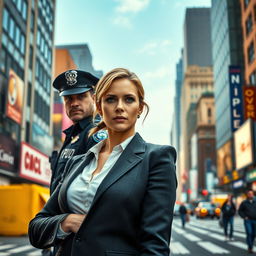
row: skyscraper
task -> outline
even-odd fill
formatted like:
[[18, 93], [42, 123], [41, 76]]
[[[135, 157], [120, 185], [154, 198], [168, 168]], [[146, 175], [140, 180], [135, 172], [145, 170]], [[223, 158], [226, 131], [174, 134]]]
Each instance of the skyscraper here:
[[[1, 100], [0, 109], [0, 132], [10, 143], [13, 142], [15, 147], [15, 152], [13, 164], [6, 170], [0, 160], [0, 173], [4, 174], [7, 180], [7, 183], [11, 183], [13, 179], [22, 176], [22, 172], [19, 168], [21, 159], [21, 156], [16, 153], [23, 149], [23, 141], [33, 152], [34, 146], [39, 153], [51, 154], [52, 144], [52, 123], [51, 112], [53, 98], [53, 94], [51, 89], [54, 37], [55, 0], [0, 0], [0, 19], [2, 22], [0, 32], [0, 96]], [[46, 183], [38, 177], [37, 183]], [[27, 175], [26, 179], [36, 180]], [[2, 146], [3, 151], [9, 151]], [[36, 166], [30, 165], [31, 169]]]
[[186, 71], [187, 67], [193, 65], [202, 66], [200, 67], [208, 66], [212, 66], [211, 38], [210, 10], [210, 8], [187, 8], [186, 11], [184, 25], [184, 71]]

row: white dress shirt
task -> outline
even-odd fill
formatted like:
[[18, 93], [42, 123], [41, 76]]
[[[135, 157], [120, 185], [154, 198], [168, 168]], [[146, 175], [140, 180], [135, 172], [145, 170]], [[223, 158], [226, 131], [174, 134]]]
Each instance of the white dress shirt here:
[[[92, 203], [94, 197], [99, 186], [116, 162], [122, 153], [130, 142], [134, 136], [133, 135], [118, 145], [115, 146], [112, 151], [100, 172], [94, 175], [93, 174], [97, 167], [99, 155], [101, 149], [105, 143], [105, 141], [102, 141], [92, 147], [86, 154], [86, 156], [93, 152], [94, 156], [90, 163], [85, 167], [81, 174], [76, 177], [70, 185], [67, 191], [67, 200], [68, 206], [72, 213], [87, 214]], [[64, 238], [69, 234], [63, 231], [60, 226], [58, 233], [58, 238]]]

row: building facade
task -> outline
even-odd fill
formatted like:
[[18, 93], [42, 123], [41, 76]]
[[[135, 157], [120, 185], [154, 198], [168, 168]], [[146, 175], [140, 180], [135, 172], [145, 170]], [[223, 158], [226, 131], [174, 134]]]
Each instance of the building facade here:
[[[219, 183], [219, 188], [225, 191], [233, 191], [233, 183], [238, 177], [236, 170], [236, 164], [234, 140], [234, 132], [243, 124], [243, 102], [242, 89], [244, 81], [244, 65], [243, 42], [243, 36], [241, 22], [241, 9], [239, 0], [212, 0], [211, 18], [212, 34], [212, 45], [214, 80], [214, 89], [216, 112], [216, 139], [217, 161], [217, 172]], [[238, 102], [239, 110], [234, 102]], [[248, 1], [242, 1], [243, 3]], [[246, 76], [249, 78], [249, 74]]]
[[195, 65], [203, 67], [208, 66], [212, 66], [211, 38], [211, 33], [210, 12], [210, 8], [187, 8], [186, 11], [184, 25], [184, 57], [183, 59], [184, 69], [185, 72], [188, 66]]
[[196, 106], [202, 94], [210, 92], [213, 93], [213, 77], [212, 68], [210, 67], [189, 66], [184, 74], [184, 78], [183, 83], [181, 97], [181, 129], [182, 133], [180, 137], [180, 160], [179, 158], [180, 185], [184, 188], [182, 188], [184, 195], [189, 188], [189, 173], [192, 168], [192, 160], [190, 152], [191, 152], [191, 139], [197, 128], [196, 117]]
[[[54, 146], [54, 150], [59, 150], [62, 145], [65, 139], [64, 134], [62, 131], [67, 128], [72, 124], [71, 120], [67, 117], [63, 103], [63, 97], [60, 97], [58, 92], [55, 89], [54, 94], [53, 119], [53, 130]], [[55, 48], [55, 67], [54, 78], [56, 77], [60, 74], [70, 69], [77, 69], [77, 66], [74, 61], [68, 49], [62, 48]]]
[[88, 45], [86, 44], [71, 44], [69, 45], [62, 45], [56, 46], [56, 49], [67, 49], [69, 52], [74, 62], [78, 68], [79, 69], [89, 72], [99, 78], [103, 76], [103, 72], [99, 70], [95, 70], [92, 63], [93, 62], [93, 58], [90, 50]]
[[[55, 0], [0, 0], [0, 96], [1, 100], [0, 111], [0, 132], [1, 136], [5, 137], [5, 143], [1, 143], [1, 152], [6, 155], [11, 154], [10, 152], [14, 151], [13, 161], [5, 162], [6, 159], [12, 158], [12, 156], [0, 159], [0, 175], [5, 181], [5, 183], [20, 182], [34, 182], [47, 185], [49, 182], [49, 171], [46, 160], [51, 152], [53, 143], [52, 134], [52, 111], [53, 93], [51, 87], [53, 65], [54, 45], [54, 32]], [[7, 147], [6, 144], [11, 145], [12, 149]]]

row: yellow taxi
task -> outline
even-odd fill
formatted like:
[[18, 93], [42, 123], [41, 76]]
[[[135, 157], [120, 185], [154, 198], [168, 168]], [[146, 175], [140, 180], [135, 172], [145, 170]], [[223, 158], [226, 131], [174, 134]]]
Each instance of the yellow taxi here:
[[209, 202], [199, 202], [197, 207], [195, 209], [195, 214], [197, 218], [203, 218], [208, 217], [215, 218], [220, 218], [221, 210], [216, 204]]

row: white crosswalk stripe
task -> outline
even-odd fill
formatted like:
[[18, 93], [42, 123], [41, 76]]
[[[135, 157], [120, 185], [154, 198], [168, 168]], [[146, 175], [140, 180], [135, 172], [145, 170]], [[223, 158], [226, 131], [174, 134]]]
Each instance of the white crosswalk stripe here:
[[30, 245], [26, 245], [24, 246], [23, 246], [13, 249], [6, 251], [9, 253], [17, 253], [27, 251], [35, 248]]
[[245, 249], [247, 249], [247, 245], [244, 243], [239, 241], [235, 241], [233, 242], [229, 242], [229, 244], [239, 248], [247, 250]]
[[184, 237], [193, 242], [201, 241], [202, 240], [198, 237], [192, 234], [186, 233], [185, 232]]
[[189, 254], [189, 251], [179, 242], [173, 242], [171, 246], [171, 254]]
[[14, 244], [6, 244], [4, 245], [0, 245], [0, 250], [3, 250], [15, 247], [17, 246]]
[[29, 253], [26, 254], [26, 256], [38, 256], [42, 255], [42, 254], [41, 250], [36, 250], [36, 251]]
[[206, 250], [207, 250], [212, 253], [215, 254], [227, 254], [231, 253], [227, 250], [214, 244], [211, 242], [198, 242], [198, 245], [202, 247]]

